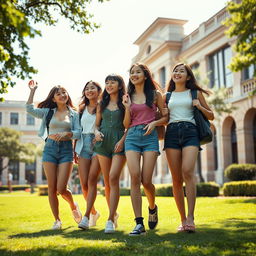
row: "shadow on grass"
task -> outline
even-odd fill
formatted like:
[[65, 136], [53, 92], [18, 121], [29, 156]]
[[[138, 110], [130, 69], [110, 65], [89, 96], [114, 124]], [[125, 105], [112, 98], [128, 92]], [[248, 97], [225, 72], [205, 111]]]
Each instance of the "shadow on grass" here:
[[117, 231], [113, 234], [104, 234], [102, 230], [94, 230], [92, 229], [84, 231], [80, 230], [71, 230], [67, 229], [58, 231], [47, 230], [34, 233], [24, 233], [8, 236], [13, 239], [26, 238], [30, 238], [32, 243], [33, 238], [60, 235], [68, 240], [66, 241], [73, 241], [70, 239], [82, 239], [90, 241], [89, 246], [76, 246], [75, 241], [72, 244], [72, 248], [61, 244], [56, 244], [48, 248], [41, 247], [29, 250], [19, 250], [11, 251], [0, 249], [0, 256], [11, 255], [33, 256], [42, 255], [88, 255], [93, 256], [98, 255], [102, 256], [109, 255], [118, 256], [139, 255], [144, 256], [148, 255], [157, 256], [173, 255], [186, 256], [203, 256], [207, 255], [212, 256], [229, 255], [227, 256], [248, 255], [254, 255], [256, 246], [255, 241], [255, 234], [256, 228], [255, 223], [255, 219], [251, 218], [246, 221], [236, 218], [232, 218], [218, 223], [221, 228], [212, 228], [208, 225], [202, 225], [197, 227], [197, 232], [193, 234], [183, 233], [166, 233], [159, 235], [157, 230], [148, 231], [145, 236], [135, 237], [130, 237], [122, 231]]

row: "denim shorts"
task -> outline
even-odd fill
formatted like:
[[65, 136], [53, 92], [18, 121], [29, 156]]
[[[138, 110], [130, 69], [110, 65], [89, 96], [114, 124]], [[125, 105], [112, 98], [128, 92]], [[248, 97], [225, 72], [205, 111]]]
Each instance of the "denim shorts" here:
[[181, 149], [187, 146], [195, 146], [199, 148], [200, 150], [200, 144], [198, 132], [196, 125], [190, 122], [182, 121], [178, 122], [170, 123], [167, 127], [165, 135], [164, 144], [164, 149], [170, 148], [177, 149]]
[[144, 129], [145, 125], [138, 125], [132, 127], [128, 129], [127, 135], [125, 141], [125, 151], [133, 151], [142, 153], [148, 151], [152, 151], [156, 152], [160, 154], [159, 150], [159, 146], [158, 135], [156, 129], [154, 129], [149, 135], [145, 135], [143, 134], [147, 131], [142, 129]]
[[48, 138], [46, 142], [44, 147], [42, 161], [45, 162], [51, 162], [56, 164], [60, 164], [66, 162], [73, 162], [73, 151], [72, 142], [71, 140], [67, 141], [60, 141], [58, 142], [54, 140]]
[[78, 154], [79, 156], [80, 157], [88, 159], [92, 159], [92, 157], [96, 156], [96, 154], [93, 150], [94, 146], [93, 140], [95, 137], [95, 135], [93, 134], [82, 134], [83, 144], [83, 146], [81, 152]]

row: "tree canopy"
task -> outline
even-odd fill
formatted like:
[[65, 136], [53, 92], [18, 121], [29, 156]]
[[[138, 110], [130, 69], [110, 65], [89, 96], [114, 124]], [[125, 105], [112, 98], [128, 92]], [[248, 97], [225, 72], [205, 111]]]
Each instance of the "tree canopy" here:
[[[0, 158], [2, 159], [6, 157], [10, 160], [26, 162], [33, 162], [35, 158], [36, 151], [36, 147], [34, 144], [28, 143], [25, 144], [20, 142], [21, 133], [15, 130], [8, 128], [4, 127], [0, 128]], [[0, 173], [1, 173], [3, 169], [7, 167], [8, 166], [0, 166]]]
[[230, 17], [228, 17], [224, 23], [227, 27], [228, 25], [227, 35], [231, 37], [236, 37], [236, 41], [235, 46], [236, 55], [232, 59], [231, 63], [229, 67], [230, 67], [232, 71], [238, 71], [250, 66], [252, 64], [256, 65], [256, 8], [256, 4], [255, 0], [244, 0], [240, 1], [229, 1], [227, 7]]
[[[100, 26], [92, 21], [93, 16], [87, 9], [92, 0], [75, 0], [77, 1], [66, 0], [0, 0], [0, 60], [1, 64], [0, 77], [1, 82], [0, 89], [0, 94], [7, 93], [10, 86], [12, 87], [16, 84], [13, 78], [17, 78], [21, 79], [30, 78], [33, 74], [37, 73], [37, 70], [29, 64], [29, 47], [25, 41], [28, 38], [33, 38], [36, 36], [41, 36], [40, 30], [34, 28], [36, 23], [42, 23], [49, 26], [57, 24], [59, 20], [55, 17], [63, 17], [70, 21], [70, 27], [75, 31], [88, 34]], [[107, 0], [94, 0], [100, 2], [109, 1]], [[4, 100], [1, 97], [0, 100]]]

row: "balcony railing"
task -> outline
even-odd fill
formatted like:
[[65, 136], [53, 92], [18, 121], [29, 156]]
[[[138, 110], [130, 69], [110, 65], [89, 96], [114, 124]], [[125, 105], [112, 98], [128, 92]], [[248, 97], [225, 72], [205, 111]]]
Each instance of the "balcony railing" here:
[[243, 82], [242, 83], [242, 94], [246, 94], [253, 91], [254, 90], [256, 90], [256, 78], [252, 78], [254, 79], [247, 80]]

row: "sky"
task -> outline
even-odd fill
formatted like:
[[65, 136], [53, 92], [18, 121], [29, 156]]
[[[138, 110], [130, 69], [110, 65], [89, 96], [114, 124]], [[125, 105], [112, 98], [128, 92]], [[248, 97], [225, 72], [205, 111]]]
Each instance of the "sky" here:
[[[132, 63], [132, 59], [138, 52], [138, 46], [133, 44], [138, 37], [159, 17], [171, 18], [188, 20], [184, 27], [185, 34], [189, 34], [201, 24], [214, 15], [225, 6], [227, 0], [129, 0], [111, 0], [104, 3], [92, 3], [89, 9], [94, 15], [93, 21], [102, 24], [100, 28], [89, 34], [81, 34], [70, 29], [68, 21], [61, 19], [57, 26], [53, 27], [48, 27], [41, 24], [39, 28], [42, 32], [42, 37], [37, 37], [27, 41], [30, 48], [30, 63], [39, 71], [33, 78], [39, 85], [35, 95], [35, 101], [40, 101], [44, 100], [53, 86], [57, 85], [61, 85], [65, 87], [72, 98], [73, 102], [78, 103], [83, 88], [86, 82], [90, 80], [94, 80], [100, 83], [104, 88], [104, 80], [107, 75], [112, 73], [116, 73], [122, 76], [127, 84], [128, 80], [128, 70]], [[29, 79], [25, 80], [18, 80], [18, 83], [14, 88], [10, 88], [8, 94], [3, 95], [6, 100], [19, 100], [26, 101], [29, 94], [28, 83]]]

